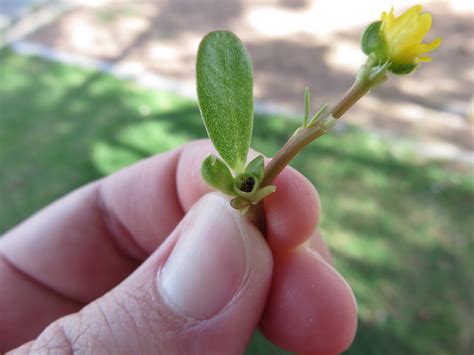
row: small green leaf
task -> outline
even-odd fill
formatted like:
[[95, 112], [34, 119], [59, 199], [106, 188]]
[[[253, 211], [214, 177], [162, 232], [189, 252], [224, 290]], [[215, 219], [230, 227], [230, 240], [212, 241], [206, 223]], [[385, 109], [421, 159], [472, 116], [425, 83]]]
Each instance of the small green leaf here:
[[308, 87], [305, 87], [304, 96], [304, 110], [303, 127], [305, 127], [307, 126], [307, 122], [310, 114], [310, 110], [311, 106], [310, 101], [310, 92]]
[[243, 210], [244, 212], [248, 209], [251, 204], [251, 202], [246, 199], [242, 197], [237, 197], [233, 199], [232, 199], [230, 203], [231, 205], [234, 209]]
[[245, 173], [251, 174], [256, 177], [256, 178], [259, 184], [262, 180], [264, 175], [264, 158], [261, 154], [255, 158], [247, 165], [245, 169]]
[[327, 109], [328, 108], [328, 104], [324, 104], [318, 111], [311, 119], [308, 125], [308, 127], [310, 127], [314, 125], [324, 113]]
[[268, 185], [258, 190], [255, 194], [252, 199], [252, 203], [255, 204], [259, 203], [259, 202], [272, 193], [276, 191], [276, 186], [274, 185]]
[[201, 173], [206, 183], [217, 190], [222, 192], [228, 195], [235, 196], [236, 194], [234, 190], [234, 179], [229, 169], [225, 163], [218, 157], [214, 155], [209, 155], [203, 162], [201, 168]]
[[250, 144], [253, 125], [253, 69], [251, 59], [244, 45], [236, 35], [230, 32], [221, 30], [208, 33], [201, 42], [198, 51], [196, 68], [197, 82], [197, 91], [201, 113], [208, 134], [219, 154], [230, 167], [237, 172], [241, 172], [245, 165]]

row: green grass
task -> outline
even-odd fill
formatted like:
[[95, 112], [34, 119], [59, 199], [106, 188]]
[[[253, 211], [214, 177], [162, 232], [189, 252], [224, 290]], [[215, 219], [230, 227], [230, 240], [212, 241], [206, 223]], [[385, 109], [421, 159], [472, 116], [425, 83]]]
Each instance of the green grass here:
[[[333, 253], [336, 266], [347, 278], [354, 289], [359, 303], [359, 326], [356, 339], [347, 354], [469, 354], [473, 349], [473, 233], [474, 182], [468, 172], [456, 171], [436, 164], [419, 161], [403, 149], [395, 151], [375, 136], [350, 128], [339, 133], [335, 132], [313, 144], [294, 161], [293, 165], [302, 172], [317, 186], [321, 196], [323, 209], [321, 226]], [[77, 187], [145, 157], [177, 146], [187, 141], [205, 136], [196, 104], [171, 94], [144, 89], [106, 75], [1, 51], [0, 59], [0, 233], [5, 231], [44, 205]], [[293, 121], [280, 117], [257, 117], [255, 125], [253, 147], [268, 155], [273, 155], [297, 125]], [[248, 350], [249, 354], [274, 354], [283, 353], [268, 344], [261, 335], [256, 334]]]

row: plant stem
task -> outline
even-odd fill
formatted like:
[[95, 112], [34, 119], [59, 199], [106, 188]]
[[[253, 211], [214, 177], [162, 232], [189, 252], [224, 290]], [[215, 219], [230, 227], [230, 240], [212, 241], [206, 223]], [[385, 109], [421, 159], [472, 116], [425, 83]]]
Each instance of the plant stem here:
[[288, 141], [284, 145], [277, 153], [267, 166], [265, 170], [265, 174], [261, 186], [265, 186], [270, 185], [279, 174], [300, 151], [307, 145], [315, 139], [325, 134], [328, 131], [324, 128], [331, 120], [338, 119], [346, 112], [362, 97], [369, 91], [371, 86], [369, 81], [363, 80], [356, 80], [340, 101], [334, 107], [329, 114], [322, 118], [317, 122], [313, 126], [301, 129], [298, 133], [290, 137]]
[[338, 119], [346, 112], [361, 98], [370, 90], [371, 86], [368, 82], [360, 80], [356, 80], [350, 88], [339, 102], [331, 111], [332, 116]]
[[251, 205], [245, 214], [245, 216], [249, 219], [251, 223], [257, 227], [264, 236], [266, 235], [266, 228], [265, 215], [264, 210], [262, 205], [263, 199], [260, 203], [253, 205]]
[[[312, 126], [300, 129], [297, 133], [291, 136], [266, 167], [264, 177], [260, 187], [269, 186], [273, 181], [289, 163], [304, 147], [317, 138], [323, 135], [327, 132], [326, 125], [333, 123], [334, 120], [338, 119], [346, 112], [362, 97], [370, 90], [371, 83], [365, 80], [358, 80], [355, 81], [351, 87], [339, 102], [334, 107], [329, 114], [323, 117]], [[264, 236], [266, 227], [262, 203], [250, 206], [246, 214], [250, 221], [261, 230]]]

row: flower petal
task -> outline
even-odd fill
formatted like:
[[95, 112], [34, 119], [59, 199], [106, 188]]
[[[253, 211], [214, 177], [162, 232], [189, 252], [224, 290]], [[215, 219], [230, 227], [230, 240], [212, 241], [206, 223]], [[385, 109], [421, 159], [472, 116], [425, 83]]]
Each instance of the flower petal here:
[[[395, 43], [399, 42], [404, 43], [408, 42], [411, 43], [416, 43], [416, 39], [413, 36], [413, 32], [417, 27], [418, 16], [422, 9], [421, 5], [414, 6], [398, 17], [395, 18], [390, 28], [387, 25], [386, 38], [389, 42]], [[418, 42], [421, 42], [421, 38]]]
[[419, 30], [423, 32], [424, 36], [431, 28], [432, 22], [432, 17], [430, 13], [424, 13], [420, 15], [418, 20], [419, 26]]
[[425, 57], [420, 57], [419, 56], [418, 61], [428, 62], [431, 62], [432, 60], [432, 58], [427, 56], [423, 56]]
[[395, 19], [397, 26], [401, 26], [402, 28], [407, 25], [416, 21], [423, 9], [421, 5], [415, 5], [409, 9], [401, 15]]
[[394, 9], [392, 5], [390, 12], [389, 13], [383, 12], [381, 17], [381, 21], [386, 21], [390, 22], [394, 20]]
[[423, 43], [418, 46], [416, 50], [416, 55], [418, 55], [429, 52], [437, 48], [441, 43], [441, 38], [438, 38], [428, 44], [425, 44]]
[[431, 58], [427, 56], [420, 56], [438, 47], [441, 42], [439, 38], [428, 44], [422, 42], [425, 36], [431, 28], [432, 24], [432, 16], [428, 13], [422, 13], [423, 9], [422, 5], [414, 5], [398, 17], [394, 15], [393, 6], [389, 12], [383, 12], [381, 18], [380, 35], [384, 40], [386, 47], [386, 57], [393, 63], [399, 65], [414, 65], [420, 61], [431, 61]]

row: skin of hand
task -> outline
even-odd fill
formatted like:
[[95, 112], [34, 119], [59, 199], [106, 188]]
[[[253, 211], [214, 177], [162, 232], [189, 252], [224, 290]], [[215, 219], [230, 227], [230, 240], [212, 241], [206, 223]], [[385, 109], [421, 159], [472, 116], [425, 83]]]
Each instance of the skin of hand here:
[[351, 289], [331, 264], [331, 258], [317, 229], [320, 208], [318, 195], [313, 186], [296, 170], [288, 168], [275, 180], [277, 191], [264, 201], [267, 231], [265, 236], [229, 205], [223, 196], [211, 192], [200, 177], [200, 163], [213, 149], [209, 141], [195, 141], [176, 150], [155, 156], [80, 188], [48, 206], [4, 235], [0, 240], [0, 352], [12, 351], [8, 354], [47, 353], [68, 354], [73, 352], [103, 354], [242, 354], [254, 330], [258, 327], [269, 340], [288, 351], [306, 354], [338, 354], [349, 346], [355, 334], [357, 306]]

